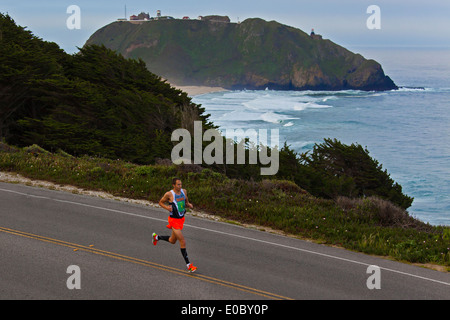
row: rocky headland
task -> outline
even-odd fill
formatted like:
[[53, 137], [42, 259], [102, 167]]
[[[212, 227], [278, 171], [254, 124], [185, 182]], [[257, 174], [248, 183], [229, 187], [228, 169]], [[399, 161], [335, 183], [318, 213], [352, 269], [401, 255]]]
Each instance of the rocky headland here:
[[94, 33], [85, 44], [103, 45], [120, 53], [127, 58], [143, 59], [150, 71], [180, 86], [197, 86], [220, 87], [227, 89], [259, 89], [292, 90], [373, 90], [377, 91], [397, 89], [395, 83], [386, 75], [378, 62], [363, 57], [313, 33], [308, 34], [301, 30], [273, 21], [267, 21], [257, 18], [252, 18], [239, 23], [230, 23], [228, 19], [214, 19], [194, 20], [172, 19], [153, 21], [118, 21], [105, 26]]

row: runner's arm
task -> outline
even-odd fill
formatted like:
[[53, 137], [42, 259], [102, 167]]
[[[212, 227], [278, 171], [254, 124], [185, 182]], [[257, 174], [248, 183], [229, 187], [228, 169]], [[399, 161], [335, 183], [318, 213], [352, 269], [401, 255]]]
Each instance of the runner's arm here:
[[161, 199], [159, 202], [159, 205], [163, 208], [171, 212], [172, 209], [171, 206], [169, 206], [164, 203], [169, 202], [170, 202], [171, 198], [170, 199], [170, 194], [168, 191]]
[[193, 208], [192, 202], [191, 204], [188, 199], [187, 192], [184, 188], [183, 190], [186, 198], [186, 206], [190, 208], [190, 209], [194, 209]]

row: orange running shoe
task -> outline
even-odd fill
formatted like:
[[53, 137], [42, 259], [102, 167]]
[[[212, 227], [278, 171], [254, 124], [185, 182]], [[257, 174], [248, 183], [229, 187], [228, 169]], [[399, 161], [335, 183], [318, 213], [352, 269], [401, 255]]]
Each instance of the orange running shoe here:
[[187, 267], [188, 271], [189, 272], [193, 273], [194, 272], [197, 270], [197, 267], [192, 264], [194, 263], [190, 263]]
[[158, 237], [156, 233], [153, 233], [152, 238], [153, 236], [153, 245], [156, 245], [158, 240]]

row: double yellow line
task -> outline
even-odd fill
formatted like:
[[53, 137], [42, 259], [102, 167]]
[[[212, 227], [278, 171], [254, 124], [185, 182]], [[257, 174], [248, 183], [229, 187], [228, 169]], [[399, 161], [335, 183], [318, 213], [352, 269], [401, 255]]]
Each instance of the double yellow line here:
[[275, 300], [294, 300], [290, 298], [276, 294], [253, 288], [238, 284], [196, 273], [192, 274], [180, 269], [162, 265], [149, 261], [123, 255], [94, 248], [93, 245], [87, 246], [82, 245], [42, 236], [21, 231], [3, 227], [0, 227], [0, 232], [2, 232], [14, 235], [28, 238], [54, 244], [71, 248], [75, 251], [79, 250], [95, 254], [144, 266], [192, 278], [211, 283], [231, 288]]

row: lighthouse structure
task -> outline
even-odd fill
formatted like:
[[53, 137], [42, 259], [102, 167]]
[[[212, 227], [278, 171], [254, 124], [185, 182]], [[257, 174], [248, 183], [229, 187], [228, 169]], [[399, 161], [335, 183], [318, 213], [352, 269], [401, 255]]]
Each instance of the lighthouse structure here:
[[310, 34], [310, 36], [311, 38], [317, 40], [318, 40], [322, 39], [322, 35], [318, 34], [315, 34], [314, 29], [313, 27]]

